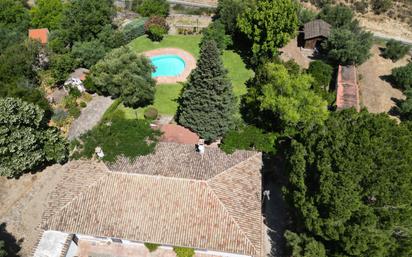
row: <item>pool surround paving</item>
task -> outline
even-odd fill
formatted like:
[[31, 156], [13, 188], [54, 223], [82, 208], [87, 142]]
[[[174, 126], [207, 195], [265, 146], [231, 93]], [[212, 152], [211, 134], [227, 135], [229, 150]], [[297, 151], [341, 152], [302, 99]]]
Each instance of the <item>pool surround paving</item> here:
[[175, 55], [181, 58], [185, 63], [185, 67], [179, 75], [175, 76], [160, 76], [154, 78], [158, 84], [171, 84], [181, 82], [185, 82], [187, 79], [190, 73], [196, 66], [196, 60], [194, 56], [188, 52], [184, 50], [177, 48], [161, 48], [153, 50], [147, 51], [143, 53], [146, 57], [150, 58], [162, 55]]

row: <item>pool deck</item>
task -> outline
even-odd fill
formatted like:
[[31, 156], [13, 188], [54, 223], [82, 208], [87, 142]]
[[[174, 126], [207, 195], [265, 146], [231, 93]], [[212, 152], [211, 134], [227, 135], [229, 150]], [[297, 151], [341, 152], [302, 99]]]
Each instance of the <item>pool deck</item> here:
[[185, 82], [187, 79], [191, 71], [195, 68], [196, 68], [196, 60], [193, 55], [186, 51], [178, 48], [161, 48], [153, 50], [147, 51], [143, 53], [145, 56], [149, 58], [160, 55], [176, 55], [183, 59], [185, 63], [185, 67], [181, 74], [177, 76], [164, 76], [156, 77], [155, 79], [158, 85], [159, 84], [171, 84], [181, 82]]

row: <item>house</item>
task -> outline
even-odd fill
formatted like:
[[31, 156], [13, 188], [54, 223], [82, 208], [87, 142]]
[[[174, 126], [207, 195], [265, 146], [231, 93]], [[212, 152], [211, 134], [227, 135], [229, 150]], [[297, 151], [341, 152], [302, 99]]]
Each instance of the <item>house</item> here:
[[43, 45], [46, 45], [48, 42], [49, 35], [49, 31], [47, 28], [43, 28], [41, 29], [29, 29], [28, 35], [30, 39], [38, 41]]
[[304, 34], [303, 38], [304, 42], [303, 44], [304, 48], [313, 49], [317, 48], [322, 41], [328, 38], [328, 37], [330, 33], [331, 25], [322, 20], [318, 19], [317, 19], [304, 24], [303, 34]]
[[74, 72], [70, 74], [68, 79], [65, 81], [64, 85], [66, 88], [71, 86], [76, 88], [81, 92], [85, 92], [86, 90], [84, 86], [83, 82], [86, 78], [86, 77], [89, 72], [89, 70], [84, 68], [79, 68], [74, 71]]
[[160, 245], [159, 249], [167, 254], [155, 256], [173, 256], [172, 247], [194, 248], [196, 256], [259, 257], [263, 256], [263, 222], [261, 212], [261, 178], [262, 158], [261, 153], [250, 151], [237, 151], [229, 156], [217, 148], [207, 148], [203, 154], [195, 151], [193, 145], [160, 142], [153, 154], [139, 157], [132, 162], [123, 157], [109, 167], [99, 163], [82, 161], [72, 162], [65, 166], [66, 171], [61, 183], [50, 196], [48, 207], [44, 214], [41, 226], [42, 234], [34, 254], [35, 257], [46, 256], [50, 257], [65, 256], [149, 256], [149, 252], [142, 243], [154, 243]]
[[360, 106], [359, 87], [357, 81], [357, 76], [356, 67], [353, 65], [347, 66], [343, 66], [339, 65], [338, 69], [337, 82], [337, 90], [336, 105], [338, 110], [350, 108], [354, 108], [358, 111], [360, 110]]

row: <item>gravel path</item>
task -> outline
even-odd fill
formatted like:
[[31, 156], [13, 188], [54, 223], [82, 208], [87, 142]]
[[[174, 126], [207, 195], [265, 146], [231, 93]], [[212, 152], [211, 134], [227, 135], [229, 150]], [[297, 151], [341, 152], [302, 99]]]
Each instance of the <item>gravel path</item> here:
[[69, 130], [68, 139], [71, 140], [76, 138], [88, 131], [98, 124], [106, 110], [110, 107], [113, 101], [110, 97], [97, 96], [93, 96], [93, 100], [88, 103], [87, 107], [83, 109], [79, 118], [75, 120]]

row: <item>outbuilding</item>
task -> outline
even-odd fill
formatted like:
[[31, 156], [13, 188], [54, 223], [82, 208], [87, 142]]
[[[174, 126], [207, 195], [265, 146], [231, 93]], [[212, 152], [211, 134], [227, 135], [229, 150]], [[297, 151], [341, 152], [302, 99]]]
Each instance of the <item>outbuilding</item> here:
[[316, 19], [318, 20], [311, 21], [305, 24], [303, 32], [304, 36], [304, 48], [310, 49], [314, 49], [318, 47], [320, 43], [328, 38], [330, 33], [331, 27], [331, 25], [324, 21], [320, 19]]

